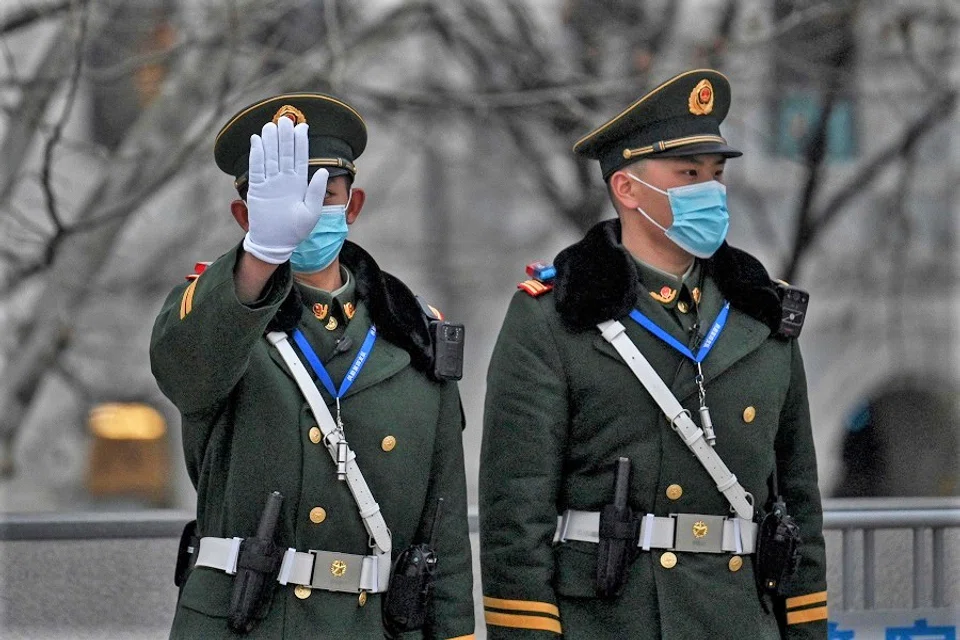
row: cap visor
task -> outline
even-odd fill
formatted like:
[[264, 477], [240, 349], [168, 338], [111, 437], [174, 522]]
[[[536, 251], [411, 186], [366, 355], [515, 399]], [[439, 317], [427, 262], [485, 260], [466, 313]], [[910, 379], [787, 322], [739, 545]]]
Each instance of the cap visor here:
[[668, 157], [679, 157], [712, 154], [717, 154], [727, 158], [741, 157], [744, 153], [724, 144], [715, 142], [701, 143], [686, 145], [647, 155], [643, 159], [652, 159]]

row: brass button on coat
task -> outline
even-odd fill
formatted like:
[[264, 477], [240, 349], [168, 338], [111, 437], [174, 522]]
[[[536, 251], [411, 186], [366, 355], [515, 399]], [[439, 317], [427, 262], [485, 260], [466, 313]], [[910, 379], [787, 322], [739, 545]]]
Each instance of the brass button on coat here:
[[674, 553], [667, 551], [661, 555], [660, 560], [661, 566], [667, 569], [672, 569], [677, 563], [677, 557]]
[[301, 599], [305, 599], [310, 597], [312, 591], [311, 588], [301, 585], [295, 587], [294, 593], [297, 598]]
[[755, 419], [756, 415], [756, 410], [753, 406], [749, 406], [744, 409], [743, 418], [744, 422], [749, 424]]
[[322, 523], [326, 519], [327, 515], [325, 509], [321, 507], [314, 507], [310, 512], [309, 516], [311, 521], [317, 524]]
[[672, 484], [667, 487], [666, 492], [667, 497], [671, 500], [676, 500], [680, 498], [683, 494], [683, 490], [681, 486], [677, 484]]
[[318, 427], [314, 427], [309, 430], [309, 438], [312, 443], [317, 444], [322, 440], [322, 433]]
[[389, 435], [382, 440], [381, 447], [383, 451], [388, 452], [392, 451], [395, 448], [397, 441], [395, 437], [391, 435]]
[[738, 572], [743, 565], [743, 559], [739, 556], [733, 556], [729, 561], [728, 565], [730, 572]]
[[677, 305], [677, 309], [680, 313], [685, 314], [688, 312], [689, 308], [688, 304], [684, 301], [680, 301]]
[[361, 607], [365, 606], [365, 605], [367, 601], [367, 592], [362, 590], [358, 598], [358, 605]]

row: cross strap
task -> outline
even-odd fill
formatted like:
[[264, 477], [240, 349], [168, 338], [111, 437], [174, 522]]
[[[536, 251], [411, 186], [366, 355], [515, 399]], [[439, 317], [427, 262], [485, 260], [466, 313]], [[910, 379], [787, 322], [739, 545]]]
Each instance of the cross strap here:
[[[322, 396], [289, 342], [287, 334], [283, 332], [268, 332], [267, 339], [278, 350], [311, 409], [323, 436], [323, 442], [335, 463], [337, 463], [338, 446], [343, 440], [338, 432], [333, 418]], [[347, 448], [346, 481], [368, 534], [380, 553], [389, 555], [392, 549], [391, 534], [383, 517], [379, 506], [372, 494], [357, 464], [355, 451]]]
[[684, 409], [665, 383], [659, 376], [626, 333], [623, 324], [615, 320], [608, 320], [597, 325], [604, 339], [614, 347], [637, 378], [643, 385], [671, 423], [672, 427], [710, 475], [717, 487], [724, 495], [740, 518], [752, 521], [754, 513], [753, 498], [740, 484], [713, 448], [706, 442], [703, 431], [693, 421], [688, 410]]

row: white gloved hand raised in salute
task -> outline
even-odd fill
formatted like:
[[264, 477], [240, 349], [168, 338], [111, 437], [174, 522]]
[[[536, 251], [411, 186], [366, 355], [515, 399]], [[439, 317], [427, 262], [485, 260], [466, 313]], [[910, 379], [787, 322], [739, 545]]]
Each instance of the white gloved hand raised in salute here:
[[309, 154], [308, 125], [304, 123], [296, 125], [287, 117], [281, 117], [276, 125], [271, 122], [264, 125], [260, 135], [251, 135], [248, 178], [247, 207], [249, 211], [249, 229], [243, 242], [243, 248], [258, 259], [271, 264], [281, 264], [289, 260], [295, 248], [310, 235], [320, 216], [325, 196], [328, 170], [319, 168], [307, 184]]

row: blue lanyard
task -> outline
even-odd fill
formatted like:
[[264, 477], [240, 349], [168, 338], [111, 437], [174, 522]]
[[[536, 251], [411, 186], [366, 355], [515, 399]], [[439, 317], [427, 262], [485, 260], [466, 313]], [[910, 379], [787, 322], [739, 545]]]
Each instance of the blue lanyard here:
[[377, 333], [376, 327], [372, 325], [359, 351], [342, 382], [338, 393], [330, 376], [305, 337], [299, 329], [294, 330], [293, 338], [310, 365], [331, 396], [337, 400], [343, 397], [359, 374], [367, 360], [374, 345]]
[[695, 356], [691, 350], [661, 328], [638, 310], [631, 311], [629, 315], [636, 322], [695, 363], [700, 364], [706, 357], [718, 339], [725, 325], [729, 311], [730, 303], [726, 301]]

